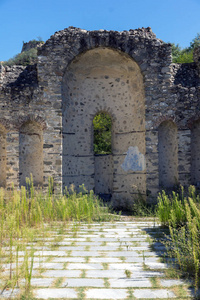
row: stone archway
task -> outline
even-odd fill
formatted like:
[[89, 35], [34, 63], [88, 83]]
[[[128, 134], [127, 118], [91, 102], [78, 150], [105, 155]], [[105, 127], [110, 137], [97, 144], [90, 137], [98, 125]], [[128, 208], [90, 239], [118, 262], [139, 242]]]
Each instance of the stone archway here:
[[92, 122], [95, 115], [100, 111], [106, 111], [112, 116], [113, 122], [113, 151], [113, 198], [120, 207], [125, 205], [119, 201], [127, 201], [132, 202], [135, 195], [138, 195], [138, 191], [144, 195], [146, 191], [145, 143], [145, 111], [144, 96], [143, 77], [137, 63], [127, 55], [122, 52], [106, 48], [95, 48], [77, 56], [70, 64], [67, 69], [63, 78], [62, 86], [63, 116], [63, 187], [68, 186], [73, 183], [77, 189], [79, 185], [84, 184], [89, 190], [94, 189], [95, 181]]

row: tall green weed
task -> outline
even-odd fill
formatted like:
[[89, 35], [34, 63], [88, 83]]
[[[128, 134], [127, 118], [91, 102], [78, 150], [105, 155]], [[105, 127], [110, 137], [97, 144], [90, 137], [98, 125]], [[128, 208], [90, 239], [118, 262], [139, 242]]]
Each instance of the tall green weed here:
[[169, 226], [170, 236], [165, 244], [169, 255], [175, 257], [180, 269], [183, 274], [194, 278], [196, 290], [200, 284], [199, 280], [200, 276], [200, 198], [197, 194], [194, 186], [190, 186], [186, 194], [181, 186], [180, 194], [173, 192], [171, 196], [166, 195], [164, 191], [158, 196], [157, 212], [157, 216], [158, 216], [162, 225]]

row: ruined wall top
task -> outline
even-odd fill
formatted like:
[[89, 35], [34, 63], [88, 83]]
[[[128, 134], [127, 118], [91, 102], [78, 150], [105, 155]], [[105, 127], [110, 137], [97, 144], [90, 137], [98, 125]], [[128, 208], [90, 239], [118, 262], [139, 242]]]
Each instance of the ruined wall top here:
[[[171, 118], [177, 122], [182, 122], [180, 128], [187, 127], [187, 120], [189, 115], [194, 116], [199, 108], [200, 79], [199, 75], [200, 65], [200, 48], [195, 49], [194, 54], [194, 62], [186, 64], [172, 64], [171, 44], [165, 43], [156, 37], [150, 27], [120, 32], [116, 31], [99, 30], [89, 31], [73, 27], [69, 27], [54, 34], [42, 46], [38, 48], [38, 62], [36, 65], [22, 66], [0, 66], [0, 92], [2, 96], [2, 102], [22, 103], [24, 105], [28, 105], [32, 102], [39, 103], [44, 103], [48, 93], [49, 99], [53, 99], [52, 93], [58, 97], [61, 93], [63, 79], [69, 65], [72, 61], [90, 50], [97, 48], [108, 48], [123, 55], [133, 59], [139, 67], [144, 79], [145, 95], [147, 111], [151, 119], [167, 118]], [[157, 121], [152, 122], [149, 119], [147, 128], [156, 128]], [[183, 103], [189, 110], [186, 118], [185, 114], [187, 110], [183, 109]]]
[[160, 64], [163, 67], [168, 66], [171, 62], [171, 45], [165, 43], [156, 37], [156, 36], [152, 31], [150, 27], [133, 30], [117, 32], [119, 31], [110, 31], [102, 30], [88, 31], [73, 27], [68, 28], [55, 33], [43, 46], [38, 49], [39, 60], [38, 61], [39, 67], [48, 69], [48, 73], [53, 73], [57, 75], [63, 76], [68, 64], [78, 55], [86, 51], [99, 47], [107, 47], [127, 54], [131, 57], [141, 66], [141, 70], [145, 69], [149, 61], [153, 61]]
[[150, 27], [144, 28], [135, 29], [135, 30], [131, 29], [128, 31], [125, 30], [120, 32], [116, 31], [99, 30], [89, 31], [82, 29], [70, 26], [70, 27], [63, 30], [57, 32], [48, 39], [45, 44], [40, 47], [39, 51], [39, 55], [46, 54], [50, 48], [54, 48], [56, 44], [63, 44], [72, 42], [72, 37], [74, 41], [78, 42], [80, 38], [80, 43], [83, 48], [86, 46], [84, 40], [87, 38], [91, 39], [95, 38], [95, 45], [93, 42], [91, 45], [92, 47], [99, 46], [103, 39], [105, 44], [109, 42], [110, 47], [115, 48], [120, 45], [122, 39], [125, 45], [125, 40], [128, 40], [131, 36], [136, 42], [146, 40], [151, 40], [153, 45], [160, 45], [165, 43], [156, 37], [156, 36], [152, 31]]

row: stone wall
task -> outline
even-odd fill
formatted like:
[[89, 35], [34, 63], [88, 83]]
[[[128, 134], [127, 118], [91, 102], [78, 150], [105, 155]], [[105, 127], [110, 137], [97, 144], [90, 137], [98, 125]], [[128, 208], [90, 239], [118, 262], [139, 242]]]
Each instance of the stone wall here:
[[[161, 187], [171, 188], [178, 183], [189, 185], [190, 183], [199, 184], [200, 178], [198, 163], [199, 159], [199, 135], [200, 105], [199, 62], [200, 52], [195, 50], [194, 63], [186, 64], [171, 64], [171, 45], [158, 40], [150, 28], [119, 32], [102, 30], [98, 31], [88, 31], [71, 27], [62, 31], [57, 32], [43, 45], [38, 50], [38, 63], [33, 66], [24, 67], [20, 66], [6, 67], [1, 66], [0, 73], [0, 127], [1, 131], [0, 166], [3, 175], [0, 179], [1, 185], [9, 187], [13, 181], [16, 187], [23, 184], [29, 172], [33, 173], [35, 184], [47, 186], [49, 176], [53, 176], [58, 190], [73, 183], [77, 187], [84, 183], [86, 187], [100, 193], [111, 192], [113, 205], [120, 207], [129, 207], [139, 193], [152, 202]], [[93, 150], [93, 117], [100, 112], [107, 112], [112, 120], [112, 154], [107, 157], [95, 156]]]
[[101, 196], [101, 197], [110, 199], [113, 193], [113, 155], [108, 154], [106, 155], [95, 155], [95, 192], [96, 194]]
[[158, 130], [158, 145], [159, 167], [159, 185], [164, 188], [169, 188], [175, 186], [178, 182], [178, 154], [177, 127], [173, 122], [169, 121], [164, 121], [159, 125]]
[[22, 125], [19, 131], [19, 165], [20, 185], [26, 186], [26, 178], [32, 174], [34, 182], [36, 186], [43, 186], [43, 132], [41, 127], [35, 122], [28, 121]]

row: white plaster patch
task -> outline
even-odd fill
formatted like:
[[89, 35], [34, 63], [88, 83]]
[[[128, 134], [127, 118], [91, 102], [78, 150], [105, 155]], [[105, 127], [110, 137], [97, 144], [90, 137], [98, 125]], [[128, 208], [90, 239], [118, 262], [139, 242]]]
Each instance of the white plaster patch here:
[[127, 154], [124, 160], [123, 164], [121, 164], [122, 169], [127, 172], [128, 171], [130, 170], [135, 171], [144, 171], [146, 167], [145, 158], [145, 157], [141, 152], [140, 154], [139, 150], [137, 146], [130, 146], [128, 149]]

